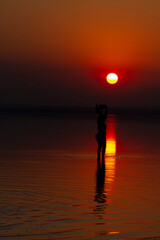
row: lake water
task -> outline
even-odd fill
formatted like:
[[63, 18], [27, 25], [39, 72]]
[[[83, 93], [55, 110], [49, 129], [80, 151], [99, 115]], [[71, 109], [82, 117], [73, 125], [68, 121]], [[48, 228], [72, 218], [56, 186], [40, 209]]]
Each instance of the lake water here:
[[160, 117], [120, 117], [110, 114], [107, 121], [107, 144], [105, 162], [105, 171], [97, 171], [97, 144], [95, 139], [96, 129], [96, 116], [55, 116], [36, 116], [32, 117], [22, 116], [1, 116], [0, 123], [0, 240], [6, 240], [33, 239], [37, 240], [52, 239], [100, 239], [160, 239], [160, 135]]

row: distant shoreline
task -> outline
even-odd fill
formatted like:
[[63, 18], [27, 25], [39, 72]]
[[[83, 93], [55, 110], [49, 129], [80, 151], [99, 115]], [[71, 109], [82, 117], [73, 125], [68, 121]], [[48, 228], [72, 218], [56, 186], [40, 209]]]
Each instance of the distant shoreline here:
[[[9, 105], [5, 106], [0, 106], [0, 115], [6, 114], [21, 115], [69, 115], [79, 115], [84, 114], [91, 115], [95, 114], [95, 108], [93, 107], [69, 107], [43, 106], [26, 106], [12, 105]], [[125, 108], [109, 108], [109, 114], [124, 115], [160, 115], [160, 108], [140, 108], [132, 107], [129, 107]]]

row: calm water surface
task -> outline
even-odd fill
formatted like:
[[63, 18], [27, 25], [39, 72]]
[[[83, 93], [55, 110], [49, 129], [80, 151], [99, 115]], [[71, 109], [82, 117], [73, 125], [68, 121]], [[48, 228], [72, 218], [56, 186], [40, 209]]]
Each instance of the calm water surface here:
[[112, 115], [107, 120], [107, 145], [105, 163], [105, 171], [97, 171], [96, 152], [97, 144], [95, 139], [96, 129], [96, 118], [92, 117], [9, 117], [1, 117], [0, 124], [1, 135], [0, 140], [0, 239], [11, 240], [26, 239], [101, 239], [122, 239], [135, 238], [160, 239], [160, 150], [159, 146], [160, 140], [160, 129], [159, 118], [138, 118], [117, 117]]

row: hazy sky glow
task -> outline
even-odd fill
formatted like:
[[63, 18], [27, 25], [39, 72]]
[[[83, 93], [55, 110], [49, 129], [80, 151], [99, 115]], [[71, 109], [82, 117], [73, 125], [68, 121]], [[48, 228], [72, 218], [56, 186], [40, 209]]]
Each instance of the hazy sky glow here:
[[[33, 104], [48, 105], [83, 105], [91, 106], [102, 101], [112, 106], [160, 106], [160, 99], [159, 95], [160, 83], [160, 13], [159, 15], [160, 4], [160, 0], [66, 0], [29, 0], [25, 1], [19, 0], [6, 0], [0, 2], [0, 13], [1, 17], [0, 26], [1, 35], [0, 42], [0, 77], [1, 81], [0, 88], [0, 104]], [[118, 74], [119, 78], [118, 84], [114, 87], [110, 87], [106, 84], [105, 77], [110, 72], [114, 72]]]

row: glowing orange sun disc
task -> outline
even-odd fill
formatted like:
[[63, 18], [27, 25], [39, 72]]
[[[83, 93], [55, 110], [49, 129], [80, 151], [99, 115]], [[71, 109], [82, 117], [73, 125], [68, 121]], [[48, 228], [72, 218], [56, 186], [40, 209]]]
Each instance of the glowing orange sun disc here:
[[106, 79], [109, 84], [113, 84], [117, 83], [118, 79], [118, 77], [115, 73], [111, 73], [107, 75]]

